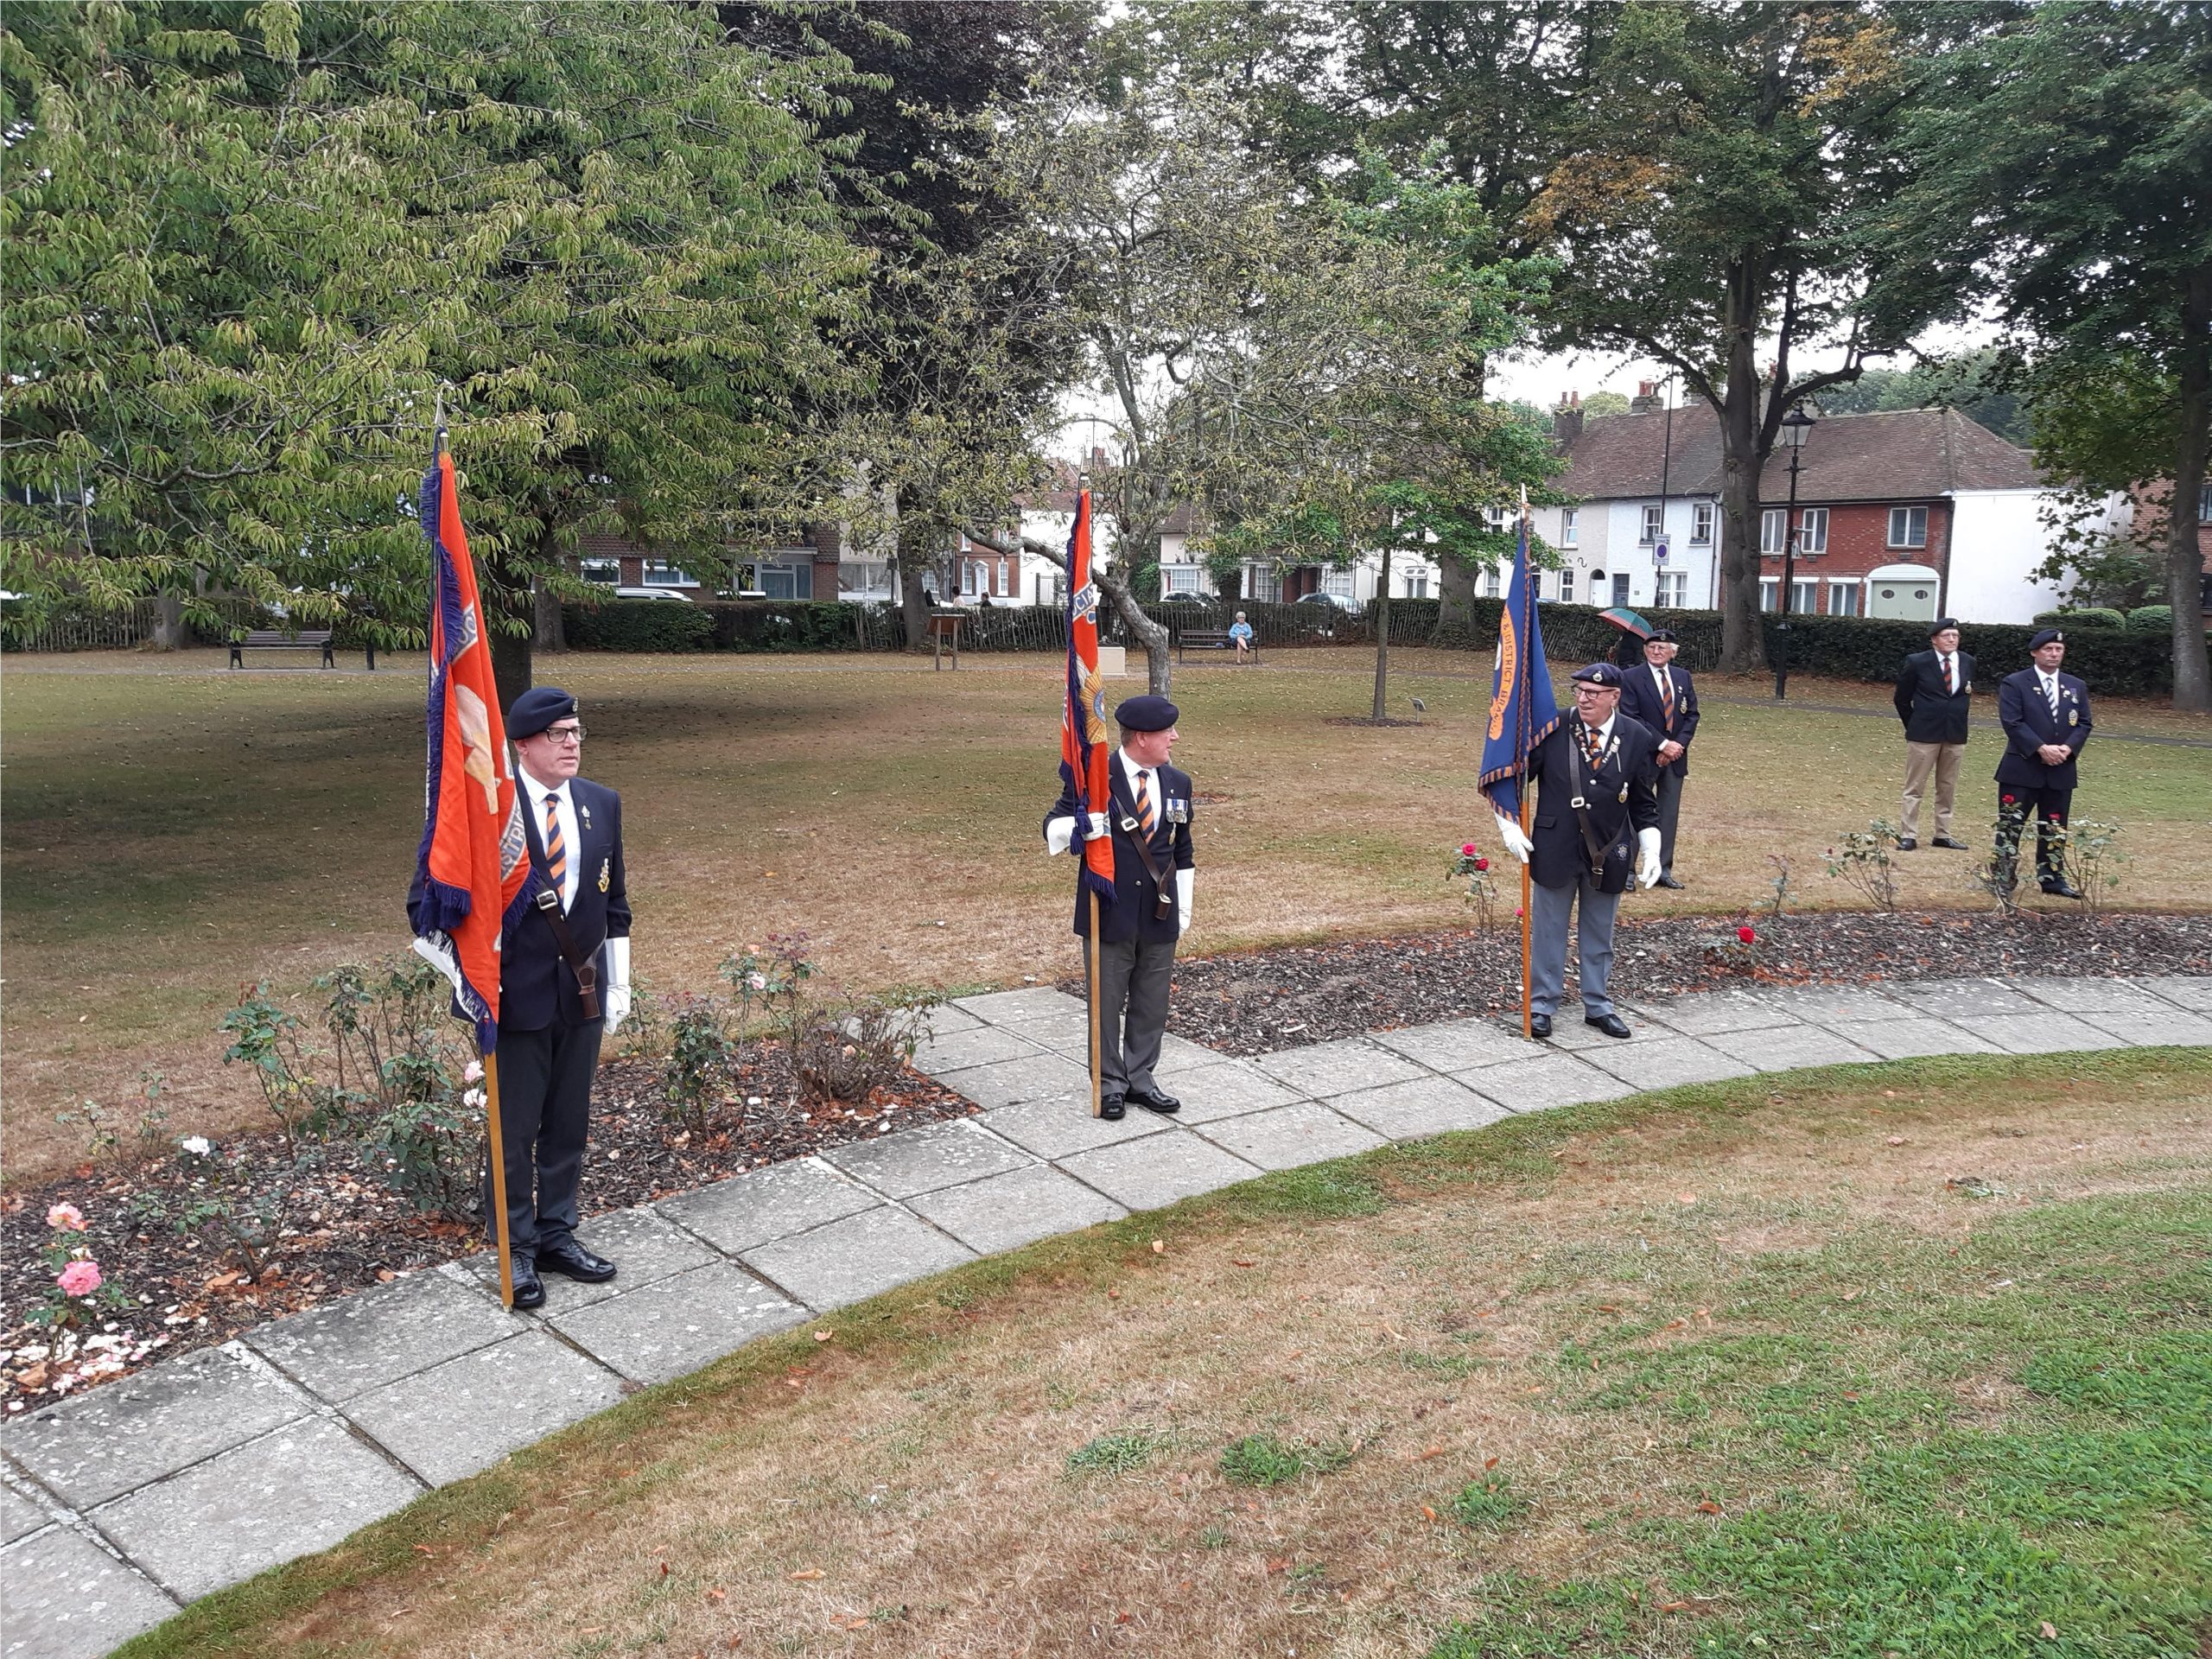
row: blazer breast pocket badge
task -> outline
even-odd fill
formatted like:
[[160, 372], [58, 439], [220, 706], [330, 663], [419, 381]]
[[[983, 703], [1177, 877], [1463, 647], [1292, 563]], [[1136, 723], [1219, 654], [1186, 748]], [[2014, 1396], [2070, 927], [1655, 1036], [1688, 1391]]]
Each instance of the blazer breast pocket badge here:
[[2067, 723], [2069, 728], [2077, 726], [2079, 718], [2079, 712], [2077, 709], [2069, 707], [2067, 712]]
[[598, 890], [604, 894], [610, 890], [611, 878], [611, 856], [603, 859], [597, 883]]

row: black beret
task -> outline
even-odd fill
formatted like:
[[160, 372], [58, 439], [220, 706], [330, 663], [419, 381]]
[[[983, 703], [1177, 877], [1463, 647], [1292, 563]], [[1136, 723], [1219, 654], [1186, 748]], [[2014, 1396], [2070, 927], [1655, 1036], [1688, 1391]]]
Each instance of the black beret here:
[[1670, 629], [1658, 628], [1650, 632], [1645, 639], [1645, 643], [1676, 643], [1676, 636]]
[[1624, 684], [1624, 677], [1619, 669], [1611, 663], [1601, 662], [1590, 664], [1574, 672], [1571, 677], [1573, 681], [1603, 687], [1619, 688]]
[[1961, 625], [1955, 618], [1941, 618], [1931, 623], [1929, 635], [1931, 639], [1944, 632], [1960, 629]]
[[1120, 703], [1115, 710], [1115, 718], [1124, 730], [1144, 732], [1165, 730], [1177, 724], [1179, 712], [1176, 705], [1164, 697], [1147, 694], [1129, 698]]
[[578, 707], [576, 698], [564, 690], [550, 686], [534, 687], [519, 696], [507, 713], [506, 734], [511, 741], [540, 734], [558, 720], [576, 715]]
[[2056, 628], [2044, 628], [2035, 633], [2029, 641], [2029, 649], [2032, 652], [2052, 643], [2064, 644], [2064, 636], [2062, 631]]

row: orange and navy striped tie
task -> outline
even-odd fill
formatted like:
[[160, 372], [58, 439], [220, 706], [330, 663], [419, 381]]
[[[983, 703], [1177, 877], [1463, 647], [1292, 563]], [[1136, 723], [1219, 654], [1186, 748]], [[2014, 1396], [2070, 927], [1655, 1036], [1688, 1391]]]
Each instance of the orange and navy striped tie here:
[[1141, 831], [1147, 842], [1152, 838], [1156, 823], [1152, 801], [1149, 771], [1141, 769], [1138, 772], [1138, 815]]
[[549, 793], [544, 798], [544, 847], [550, 885], [557, 895], [564, 893], [567, 855], [559, 818], [557, 796]]

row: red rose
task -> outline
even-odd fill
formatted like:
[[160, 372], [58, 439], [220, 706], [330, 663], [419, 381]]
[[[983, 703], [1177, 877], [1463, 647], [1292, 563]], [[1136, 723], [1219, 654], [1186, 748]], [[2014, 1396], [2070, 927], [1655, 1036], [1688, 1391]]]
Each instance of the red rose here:
[[2001, 804], [2010, 805], [2017, 804], [2017, 798], [2008, 793], [2001, 797]]
[[1477, 856], [1474, 861], [1475, 868], [1478, 872], [1486, 872], [1490, 866], [1490, 862], [1486, 856]]
[[1474, 856], [1477, 852], [1476, 843], [1470, 842], [1463, 844], [1461, 850], [1462, 855], [1467, 856]]
[[1737, 935], [1740, 942], [1748, 944], [1755, 942], [1757, 936], [1754, 928], [1748, 925], [1739, 925], [1737, 931]]

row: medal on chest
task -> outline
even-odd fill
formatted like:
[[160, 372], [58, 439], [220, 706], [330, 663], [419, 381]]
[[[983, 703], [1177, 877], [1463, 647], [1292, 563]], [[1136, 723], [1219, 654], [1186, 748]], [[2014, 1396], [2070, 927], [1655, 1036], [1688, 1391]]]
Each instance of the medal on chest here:
[[604, 893], [609, 891], [611, 880], [611, 855], [603, 859], [597, 882], [598, 889], [601, 893]]

